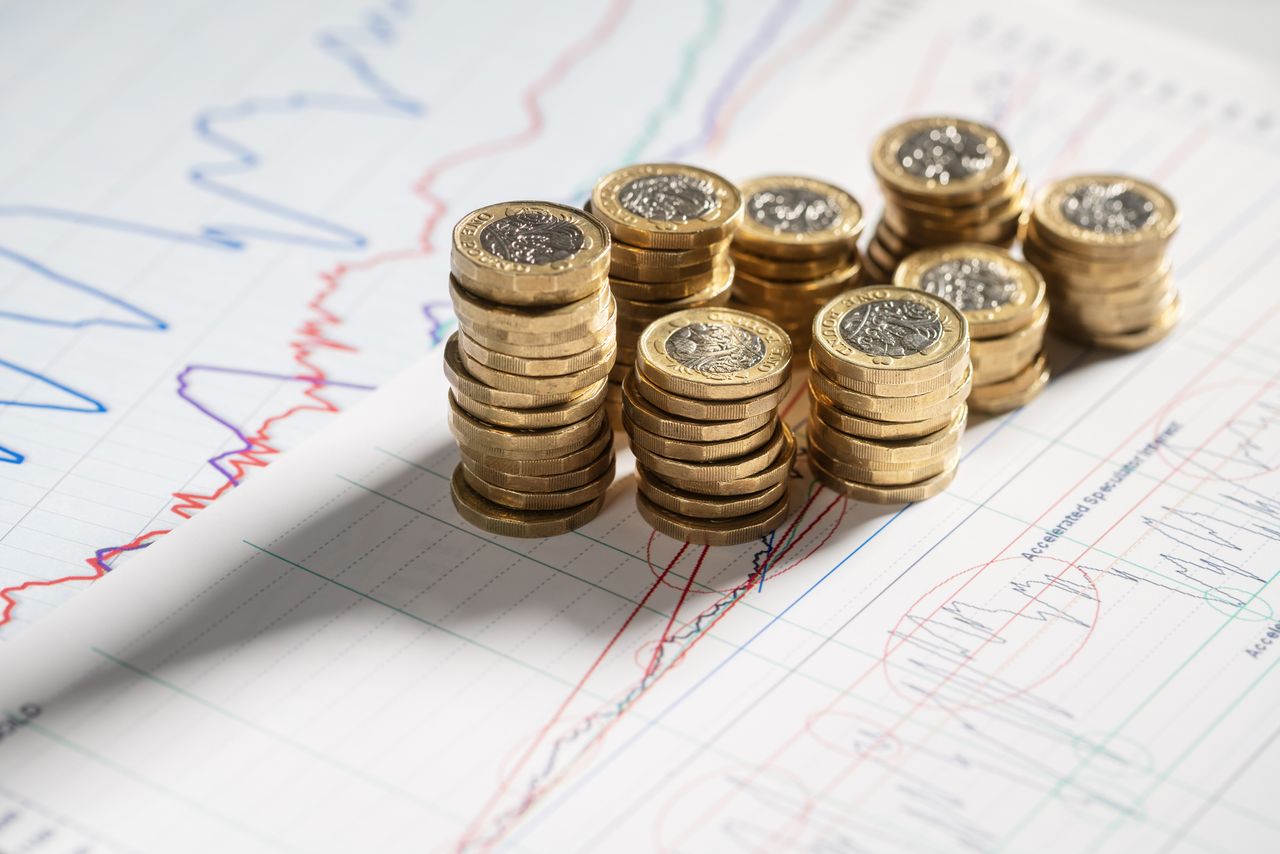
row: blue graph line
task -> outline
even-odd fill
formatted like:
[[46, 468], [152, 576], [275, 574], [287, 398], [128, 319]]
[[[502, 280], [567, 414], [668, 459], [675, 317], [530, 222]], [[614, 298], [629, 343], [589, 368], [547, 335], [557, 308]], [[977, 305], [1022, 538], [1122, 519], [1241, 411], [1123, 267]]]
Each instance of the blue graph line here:
[[[23, 400], [0, 398], [0, 406], [6, 406], [81, 413], [104, 413], [108, 408], [101, 402], [87, 395], [51, 378], [0, 358], [0, 368], [14, 372], [63, 393], [80, 402], [77, 404], [44, 402], [40, 403]], [[13, 464], [21, 464], [25, 459], [24, 454], [0, 445], [0, 463]]]
[[[396, 37], [396, 18], [409, 14], [410, 6], [406, 0], [388, 0], [382, 7], [365, 11], [360, 27], [321, 31], [315, 36], [318, 49], [345, 67], [367, 96], [305, 91], [278, 97], [251, 97], [232, 105], [205, 109], [195, 115], [192, 130], [198, 138], [221, 153], [222, 159], [192, 165], [186, 177], [198, 189], [289, 225], [281, 228], [235, 224], [209, 224], [190, 232], [145, 223], [41, 205], [0, 205], [0, 217], [64, 222], [99, 230], [221, 251], [244, 251], [254, 239], [327, 250], [350, 251], [366, 248], [368, 238], [351, 228], [230, 185], [227, 180], [254, 172], [264, 163], [259, 152], [228, 134], [226, 126], [256, 117], [324, 111], [361, 115], [387, 115], [417, 118], [425, 114], [425, 106], [377, 73], [361, 46], [389, 44]], [[165, 320], [95, 284], [64, 274], [11, 246], [0, 244], [0, 259], [19, 265], [49, 284], [71, 289], [125, 315], [70, 317], [0, 309], [0, 318], [40, 326], [76, 329], [91, 326], [158, 331], [169, 329]], [[49, 378], [0, 362], [94, 405], [103, 405]], [[18, 464], [26, 458], [20, 453], [0, 445], [0, 462]], [[106, 410], [49, 406], [44, 408], [78, 412]], [[0, 400], [0, 405], [28, 405]]]

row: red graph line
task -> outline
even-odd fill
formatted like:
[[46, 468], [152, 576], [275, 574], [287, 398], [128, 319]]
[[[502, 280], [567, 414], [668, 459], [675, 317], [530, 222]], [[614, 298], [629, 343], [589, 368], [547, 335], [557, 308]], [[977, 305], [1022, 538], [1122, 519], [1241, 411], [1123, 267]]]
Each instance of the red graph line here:
[[[672, 628], [687, 597], [697, 575], [701, 569], [710, 548], [704, 545], [688, 577], [677, 602], [662, 632], [661, 637], [666, 638], [672, 636]], [[645, 670], [643, 678], [649, 678], [656, 670], [659, 663], [662, 646], [660, 641], [655, 647], [654, 652]], [[690, 544], [686, 543], [681, 548], [685, 548]]]

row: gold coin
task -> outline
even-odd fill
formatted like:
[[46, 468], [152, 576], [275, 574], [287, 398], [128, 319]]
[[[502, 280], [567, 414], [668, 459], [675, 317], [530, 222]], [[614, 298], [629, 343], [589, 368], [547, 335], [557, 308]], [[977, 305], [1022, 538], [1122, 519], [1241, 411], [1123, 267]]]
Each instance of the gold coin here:
[[914, 242], [932, 244], [956, 242], [990, 243], [1011, 240], [1016, 236], [1020, 218], [1026, 206], [1026, 197], [1025, 193], [1002, 199], [991, 209], [994, 215], [985, 221], [965, 225], [953, 223], [940, 218], [909, 213], [890, 201], [886, 201], [883, 216], [885, 221], [895, 233]]
[[637, 372], [632, 371], [622, 382], [623, 411], [631, 422], [651, 433], [670, 439], [697, 442], [715, 442], [735, 439], [748, 434], [771, 423], [775, 416], [773, 410], [765, 410], [746, 418], [723, 421], [698, 421], [671, 415], [655, 406], [637, 390]]
[[1050, 370], [1046, 356], [1043, 351], [1026, 369], [1008, 379], [982, 386], [974, 386], [967, 404], [976, 411], [988, 414], [998, 414], [1014, 410], [1026, 404], [1041, 392], [1050, 379]]
[[820, 418], [809, 422], [809, 434], [811, 443], [815, 442], [836, 458], [867, 467], [903, 466], [910, 463], [920, 463], [932, 460], [956, 448], [965, 428], [968, 408], [960, 405], [944, 428], [923, 437], [899, 440], [883, 440], [869, 439], [840, 432]]
[[564, 375], [531, 377], [499, 371], [484, 365], [475, 360], [464, 351], [459, 350], [461, 362], [472, 376], [494, 389], [530, 394], [566, 394], [579, 393], [608, 376], [614, 362], [614, 352], [607, 349], [602, 360], [585, 369]]
[[712, 244], [684, 249], [658, 249], [641, 247], [615, 241], [611, 248], [611, 265], [621, 265], [646, 269], [670, 269], [709, 268], [729, 247], [731, 239], [725, 238]]
[[654, 530], [679, 541], [708, 546], [724, 546], [739, 545], [753, 541], [778, 527], [786, 518], [789, 512], [789, 497], [786, 493], [773, 505], [761, 511], [730, 519], [706, 519], [687, 516], [664, 509], [652, 501], [642, 492], [637, 491], [636, 498], [638, 512]]
[[523, 392], [506, 391], [486, 385], [468, 371], [460, 356], [458, 343], [464, 336], [455, 332], [446, 343], [444, 353], [444, 372], [447, 381], [458, 397], [468, 399], [485, 406], [524, 410], [538, 410], [552, 407], [568, 405], [586, 395], [593, 393], [595, 387], [561, 393]]
[[678, 395], [709, 400], [738, 400], [763, 394], [784, 384], [789, 379], [791, 364], [791, 343], [786, 333], [775, 324], [749, 313], [718, 307], [690, 309], [677, 312], [654, 322], [646, 328], [639, 341], [637, 367], [656, 385]]
[[1105, 306], [1123, 308], [1146, 306], [1150, 309], [1161, 304], [1165, 296], [1172, 290], [1173, 279], [1170, 265], [1166, 262], [1152, 275], [1144, 277], [1125, 287], [1094, 291], [1081, 289], [1056, 279], [1050, 289], [1051, 298], [1056, 301], [1087, 306]]
[[885, 504], [909, 503], [924, 500], [942, 492], [954, 479], [958, 467], [947, 468], [938, 474], [910, 484], [886, 486], [866, 484], [840, 478], [822, 467], [821, 463], [811, 455], [808, 460], [811, 472], [819, 482], [836, 492], [850, 498], [868, 503]]
[[845, 375], [836, 377], [816, 364], [810, 350], [810, 369], [822, 372], [823, 378], [835, 383], [845, 389], [865, 395], [884, 398], [911, 398], [913, 405], [933, 403], [949, 397], [963, 380], [970, 367], [970, 361], [961, 361], [947, 373], [937, 375], [925, 380], [914, 381], [909, 375], [899, 382], [889, 383], [864, 381]]
[[637, 425], [627, 417], [627, 410], [624, 400], [623, 427], [629, 438], [632, 449], [641, 448], [670, 459], [701, 463], [718, 461], [750, 454], [771, 440], [778, 431], [775, 418], [750, 433], [729, 439], [701, 442], [666, 438]]
[[522, 305], [567, 303], [590, 295], [607, 273], [610, 254], [610, 234], [596, 218], [565, 205], [534, 201], [516, 201], [485, 206], [463, 217], [455, 226], [450, 259], [452, 268], [473, 292], [495, 302]]
[[887, 191], [916, 198], [942, 199], [959, 204], [972, 204], [999, 194], [1016, 173], [1016, 161], [1004, 139], [992, 128], [972, 121], [951, 117], [926, 117], [906, 121], [892, 127], [879, 136], [872, 147], [872, 168]]
[[657, 408], [674, 416], [698, 421], [721, 422], [752, 418], [767, 413], [772, 413], [787, 396], [790, 386], [789, 379], [777, 388], [753, 397], [727, 401], [710, 401], [686, 397], [668, 391], [656, 385], [641, 371], [633, 371], [631, 375], [634, 379], [635, 388], [639, 395]]
[[1112, 174], [1088, 174], [1061, 179], [1041, 190], [1034, 203], [1034, 218], [1038, 235], [1060, 246], [1093, 255], [1113, 257], [1130, 255], [1135, 249], [1148, 247], [1157, 252], [1176, 232], [1179, 225], [1179, 213], [1172, 199], [1155, 185], [1132, 177]]
[[716, 277], [716, 266], [727, 258], [728, 252], [723, 252], [710, 260], [685, 267], [648, 267], [617, 261], [611, 262], [610, 277], [637, 283], [663, 285], [673, 288], [681, 282], [696, 283], [697, 287], [704, 287]]
[[1080, 255], [1048, 244], [1037, 236], [1035, 223], [1032, 219], [1022, 248], [1024, 257], [1045, 275], [1046, 279], [1059, 281], [1081, 290], [1104, 292], [1110, 290], [1126, 288], [1141, 280], [1158, 275], [1168, 263], [1163, 249], [1138, 256], [1115, 259], [1098, 259]]
[[777, 458], [786, 443], [783, 430], [780, 424], [775, 429], [773, 435], [765, 445], [739, 457], [707, 462], [694, 462], [672, 459], [653, 452], [642, 446], [633, 445], [632, 450], [637, 462], [646, 466], [661, 478], [680, 484], [685, 488], [698, 491], [692, 484], [714, 482], [729, 481], [750, 476], [768, 468]]
[[912, 249], [901, 253], [892, 253], [881, 244], [878, 232], [868, 245], [864, 258], [864, 263], [869, 262], [873, 264], [879, 269], [883, 271], [881, 277], [885, 283], [891, 282], [893, 273], [901, 259], [916, 249]]
[[566, 533], [582, 526], [597, 516], [604, 503], [604, 495], [581, 505], [561, 510], [514, 510], [491, 501], [474, 490], [465, 478], [461, 462], [455, 469], [451, 482], [451, 495], [455, 508], [461, 517], [474, 526], [489, 533], [506, 536], [526, 538], [547, 537]]
[[551, 492], [541, 491], [529, 492], [511, 489], [488, 482], [469, 463], [463, 462], [463, 474], [468, 484], [480, 495], [497, 504], [519, 510], [561, 510], [575, 507], [602, 497], [614, 480], [615, 464], [612, 458], [604, 473], [592, 481], [584, 485]]
[[611, 295], [602, 278], [597, 289], [587, 296], [573, 302], [549, 306], [507, 306], [490, 301], [468, 292], [452, 275], [449, 280], [449, 291], [456, 317], [470, 325], [490, 329], [549, 334], [563, 333], [568, 330], [592, 327], [607, 313]]
[[878, 262], [868, 254], [864, 254], [862, 261], [863, 277], [862, 286], [886, 284], [890, 282], [892, 278], [892, 273], [881, 268]]
[[881, 468], [867, 468], [840, 461], [818, 446], [810, 444], [809, 454], [823, 470], [845, 481], [878, 486], [898, 486], [909, 485], [942, 473], [957, 466], [960, 458], [960, 448], [955, 448], [950, 452], [933, 460], [913, 467]]
[[754, 255], [742, 249], [734, 248], [730, 253], [738, 270], [763, 279], [774, 281], [801, 282], [833, 274], [838, 271], [847, 270], [851, 260], [850, 255], [845, 253], [818, 258], [791, 260], [775, 260]]
[[968, 322], [970, 335], [975, 340], [1006, 335], [1030, 324], [1045, 300], [1046, 286], [1044, 279], [1035, 268], [1000, 249], [975, 243], [965, 243], [919, 251], [905, 258], [894, 274], [894, 286], [921, 290], [943, 298], [960, 310]]
[[906, 240], [905, 236], [893, 228], [890, 222], [882, 218], [879, 222], [872, 241], [879, 244], [885, 256], [901, 258], [927, 247], [920, 244]]
[[577, 470], [589, 465], [600, 457], [613, 444], [613, 434], [608, 424], [602, 424], [590, 441], [573, 450], [557, 452], [554, 456], [542, 455], [531, 458], [519, 458], [513, 457], [490, 445], [478, 444], [463, 440], [458, 441], [460, 451], [465, 458], [482, 466], [515, 475], [535, 477], [559, 475]]
[[1027, 206], [1029, 198], [1027, 178], [1015, 168], [1008, 183], [1002, 186], [994, 196], [972, 204], [958, 204], [949, 200], [945, 202], [935, 197], [917, 198], [896, 194], [886, 198], [886, 207], [891, 206], [898, 215], [895, 219], [903, 217], [943, 230], [979, 225], [1008, 218], [1011, 213], [1021, 214]]
[[611, 276], [609, 280], [610, 287], [616, 299], [648, 301], [676, 300], [691, 296], [705, 289], [716, 280], [716, 271], [709, 271], [705, 275], [701, 274], [691, 278], [658, 282], [639, 281]]
[[631, 320], [653, 322], [675, 311], [706, 306], [720, 306], [728, 303], [734, 278], [734, 268], [732, 262], [726, 261], [718, 270], [718, 277], [709, 286], [686, 297], [669, 301], [653, 302], [633, 300], [616, 297], [620, 314]]
[[541, 358], [531, 358], [493, 351], [463, 334], [458, 337], [457, 347], [473, 361], [495, 370], [531, 377], [554, 376], [572, 373], [588, 368], [606, 359], [609, 353], [616, 349], [616, 335], [578, 352], [561, 356]]
[[743, 209], [741, 194], [733, 184], [713, 172], [682, 164], [654, 163], [628, 166], [605, 175], [592, 189], [591, 211], [601, 219], [616, 239], [635, 246], [659, 249], [683, 249], [710, 245], [732, 236], [742, 221]]
[[1182, 303], [1180, 297], [1176, 295], [1170, 305], [1156, 317], [1150, 326], [1137, 331], [1118, 334], [1097, 334], [1076, 331], [1068, 327], [1062, 327], [1073, 337], [1093, 345], [1115, 350], [1129, 352], [1144, 348], [1158, 342], [1168, 335], [1177, 324], [1182, 312]]
[[583, 467], [556, 474], [528, 475], [508, 472], [491, 466], [463, 451], [461, 457], [467, 468], [492, 485], [523, 492], [556, 492], [580, 487], [597, 480], [614, 465], [612, 434], [607, 432], [608, 439], [602, 452], [594, 459]]
[[541, 408], [519, 409], [497, 406], [483, 403], [455, 392], [454, 399], [460, 407], [475, 418], [499, 426], [525, 430], [538, 430], [566, 426], [587, 417], [604, 403], [608, 380], [602, 379], [568, 402]]
[[862, 207], [851, 194], [829, 183], [797, 176], [767, 176], [746, 181], [741, 187], [745, 212], [742, 225], [735, 237], [735, 245], [758, 256], [776, 259], [805, 259], [844, 254], [855, 247], [864, 225]]
[[922, 403], [916, 398], [890, 398], [863, 394], [843, 387], [833, 382], [821, 370], [810, 371], [809, 382], [811, 394], [824, 404], [838, 407], [851, 414], [882, 421], [909, 422], [929, 420], [950, 413], [965, 402], [972, 384], [972, 372], [967, 370], [960, 385], [954, 389], [949, 397], [929, 403]]
[[883, 421], [850, 414], [815, 397], [811, 397], [810, 408], [811, 418], [819, 418], [836, 429], [847, 434], [871, 439], [890, 440], [917, 438], [933, 433], [948, 426], [953, 415], [952, 411], [926, 420], [902, 422]]
[[611, 305], [608, 313], [602, 321], [599, 328], [576, 337], [546, 336], [533, 336], [533, 342], [502, 340], [487, 334], [487, 330], [470, 325], [459, 324], [466, 337], [487, 350], [515, 357], [533, 359], [552, 359], [570, 356], [595, 347], [607, 347], [617, 340], [616, 315], [616, 305]]
[[1151, 303], [1125, 306], [1107, 304], [1097, 300], [1070, 301], [1061, 299], [1056, 302], [1056, 311], [1073, 324], [1077, 325], [1093, 334], [1123, 334], [1147, 328], [1177, 297], [1177, 291], [1171, 288], [1157, 295]]
[[842, 292], [858, 286], [862, 272], [862, 266], [856, 254], [849, 258], [850, 262], [831, 273], [808, 281], [782, 283], [756, 277], [740, 269], [736, 269], [733, 287], [735, 297], [762, 307], [783, 307], [796, 300], [807, 305], [813, 303], [819, 305]]
[[769, 465], [757, 472], [730, 480], [692, 481], [680, 481], [680, 487], [683, 491], [699, 495], [715, 497], [739, 496], [753, 494], [790, 480], [797, 447], [795, 438], [785, 423], [781, 425], [783, 434], [783, 445], [778, 455]]
[[590, 321], [556, 332], [502, 329], [483, 323], [476, 323], [464, 317], [457, 317], [459, 327], [475, 340], [487, 347], [503, 352], [513, 353], [513, 345], [517, 347], [528, 345], [543, 347], [558, 345], [580, 349], [594, 345], [613, 335], [615, 330], [610, 320], [616, 316], [616, 306], [613, 296], [609, 293], [607, 310], [599, 313]]
[[450, 429], [459, 442], [471, 448], [487, 448], [490, 454], [498, 453], [516, 458], [528, 459], [559, 453], [567, 453], [580, 448], [595, 436], [604, 420], [603, 413], [599, 410], [580, 421], [561, 427], [543, 430], [519, 430], [492, 425], [475, 418], [459, 407], [451, 391], [448, 396], [450, 408], [448, 421]]
[[833, 376], [844, 376], [871, 383], [921, 382], [930, 378], [949, 373], [968, 358], [968, 323], [962, 314], [944, 300], [929, 293], [889, 286], [860, 288], [834, 298], [814, 318], [812, 356], [814, 362]]
[[1049, 303], [1045, 302], [1040, 307], [1031, 325], [1009, 335], [998, 338], [975, 340], [971, 342], [970, 353], [974, 376], [975, 385], [1006, 379], [1024, 369], [1043, 348], [1044, 335], [1050, 313]]
[[646, 471], [642, 465], [635, 468], [636, 489], [660, 507], [681, 515], [711, 519], [723, 519], [757, 512], [775, 504], [787, 491], [788, 481], [781, 480], [757, 492], [727, 496], [708, 496], [686, 491], [666, 482]]

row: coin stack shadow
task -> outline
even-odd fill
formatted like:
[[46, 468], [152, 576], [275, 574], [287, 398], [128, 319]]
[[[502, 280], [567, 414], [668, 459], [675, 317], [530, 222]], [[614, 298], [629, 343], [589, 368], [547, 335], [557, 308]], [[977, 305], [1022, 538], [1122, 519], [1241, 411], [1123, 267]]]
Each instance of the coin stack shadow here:
[[729, 249], [736, 268], [730, 305], [768, 318], [788, 332], [795, 350], [801, 352], [809, 346], [814, 313], [831, 298], [861, 284], [863, 271], [857, 245], [863, 229], [863, 210], [853, 196], [832, 184], [796, 176], [768, 176], [749, 181], [741, 186], [744, 203], [744, 221]]
[[1084, 175], [1059, 180], [1037, 193], [1023, 247], [1025, 257], [1045, 275], [1053, 308], [1053, 330], [1084, 344], [1131, 352], [1156, 342], [1172, 331], [1181, 314], [1181, 303], [1165, 253], [1180, 221], [1173, 199], [1152, 184], [1122, 175]]
[[650, 325], [640, 338], [636, 366], [624, 379], [622, 421], [636, 459], [637, 510], [654, 529], [677, 540], [704, 545], [736, 545], [749, 542], [776, 528], [789, 513], [789, 475], [797, 449], [794, 437], [778, 415], [778, 407], [789, 389], [792, 350], [785, 331], [761, 317], [730, 309], [712, 308], [681, 311]]
[[959, 242], [980, 242], [1010, 249], [1018, 235], [1019, 221], [1027, 202], [1026, 181], [1006, 141], [990, 126], [953, 117], [927, 117], [899, 123], [879, 136], [872, 147], [872, 166], [884, 194], [884, 211], [866, 251], [865, 267], [872, 281], [889, 282], [902, 259], [920, 249]]
[[1050, 370], [1044, 347], [1044, 337], [1049, 314], [1045, 280], [1034, 266], [1010, 255], [1006, 250], [981, 244], [958, 244], [919, 251], [909, 256], [896, 269], [894, 286], [924, 291], [945, 299], [963, 313], [969, 325], [973, 383], [967, 406], [972, 410], [997, 415], [1023, 406], [1041, 392], [1049, 380]]
[[869, 286], [844, 294], [824, 306], [815, 318], [810, 358], [808, 444], [810, 469], [818, 481], [844, 496], [875, 503], [897, 503], [922, 500], [942, 491], [953, 480], [959, 461], [959, 442], [967, 420], [966, 402], [971, 386], [968, 325], [963, 315], [943, 299], [925, 292], [885, 286]]
[[715, 173], [682, 164], [658, 163], [632, 165], [606, 174], [595, 184], [587, 210], [600, 218], [613, 236], [609, 282], [617, 304], [618, 357], [609, 377], [608, 399], [615, 426], [619, 425], [622, 380], [634, 364], [639, 335], [648, 324], [673, 312], [689, 308], [727, 305], [736, 271], [727, 250], [742, 217], [741, 195], [735, 186]]
[[579, 528], [598, 514], [615, 473], [613, 435], [603, 408], [616, 347], [613, 300], [607, 284], [609, 237], [601, 223], [574, 208], [542, 202], [515, 202], [486, 206], [464, 217], [453, 230], [450, 291], [460, 330], [445, 343], [444, 368], [449, 385], [449, 423], [462, 457], [452, 476], [452, 498], [460, 516], [489, 533], [521, 537], [551, 536]]

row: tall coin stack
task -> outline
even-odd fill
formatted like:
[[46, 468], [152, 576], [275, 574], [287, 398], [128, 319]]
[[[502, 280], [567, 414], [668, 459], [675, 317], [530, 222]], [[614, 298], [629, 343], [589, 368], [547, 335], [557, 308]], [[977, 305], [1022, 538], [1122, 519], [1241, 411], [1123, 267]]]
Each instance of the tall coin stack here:
[[787, 334], [775, 324], [749, 313], [723, 308], [682, 310], [648, 326], [639, 340], [636, 367], [624, 379], [622, 421], [636, 459], [637, 506], [641, 515], [655, 530], [681, 541], [708, 545], [735, 545], [749, 542], [776, 528], [789, 514], [788, 480], [796, 449], [795, 439], [776, 412], [789, 387], [792, 348]]
[[622, 379], [635, 363], [638, 338], [648, 324], [672, 312], [690, 308], [725, 305], [729, 301], [735, 268], [728, 255], [729, 243], [742, 220], [742, 197], [736, 186], [713, 172], [681, 164], [638, 164], [613, 171], [600, 179], [593, 188], [589, 210], [606, 225], [613, 238], [609, 282], [618, 305], [618, 358], [610, 377], [609, 401], [620, 406]]
[[884, 194], [884, 212], [867, 250], [866, 269], [873, 281], [889, 282], [900, 260], [919, 249], [959, 242], [979, 242], [1009, 248], [1017, 237], [1020, 217], [1027, 203], [1026, 181], [1006, 141], [992, 127], [952, 117], [929, 117], [902, 122], [882, 134], [872, 146], [872, 166]]
[[610, 238], [599, 221], [572, 208], [545, 202], [520, 201], [486, 206], [464, 217], [453, 230], [450, 291], [460, 330], [445, 345], [445, 371], [449, 386], [449, 424], [463, 458], [452, 476], [452, 498], [460, 515], [475, 526], [491, 533], [522, 537], [543, 537], [574, 530], [597, 516], [615, 472], [612, 436], [603, 408], [616, 349], [613, 300], [607, 284]]
[[966, 402], [971, 386], [968, 324], [964, 316], [945, 300], [926, 292], [886, 286], [870, 286], [840, 295], [821, 309], [814, 320], [810, 378], [811, 408], [808, 429], [809, 466], [817, 481], [848, 497], [875, 503], [896, 503], [921, 500], [941, 492], [953, 480], [959, 461], [959, 443], [967, 418]]
[[808, 347], [814, 313], [831, 298], [861, 283], [862, 269], [856, 244], [863, 230], [862, 208], [850, 194], [828, 183], [796, 176], [770, 176], [749, 181], [741, 186], [745, 210], [742, 226], [734, 237], [730, 250], [735, 266], [732, 305], [774, 321], [789, 334], [797, 351]]
[[1171, 331], [1181, 315], [1181, 301], [1174, 284], [1165, 248], [1179, 226], [1179, 215], [1172, 198], [1150, 183], [1119, 175], [1085, 175], [1059, 180], [1037, 194], [1024, 244], [1024, 256], [1045, 275], [1053, 308], [1054, 329], [1083, 343], [1128, 352], [1153, 344]]
[[990, 414], [1010, 411], [1026, 404], [1044, 388], [1049, 378], [1049, 368], [1043, 344], [1049, 313], [1044, 279], [1032, 265], [1011, 256], [1007, 251], [982, 244], [958, 244], [924, 250], [908, 256], [899, 266], [894, 277], [894, 286], [924, 291], [943, 298], [960, 310], [969, 323], [973, 386], [967, 402], [970, 409]]

